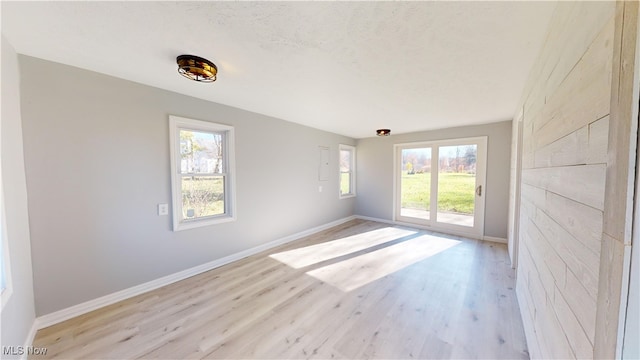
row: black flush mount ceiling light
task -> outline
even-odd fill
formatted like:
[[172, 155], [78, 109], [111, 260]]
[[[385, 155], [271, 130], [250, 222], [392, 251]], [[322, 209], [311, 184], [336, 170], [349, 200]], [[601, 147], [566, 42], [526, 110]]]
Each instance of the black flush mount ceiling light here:
[[214, 63], [201, 57], [190, 55], [181, 55], [176, 58], [178, 66], [178, 72], [183, 76], [192, 80], [200, 82], [214, 82], [217, 78], [217, 73], [218, 69]]
[[380, 129], [376, 130], [376, 135], [379, 136], [389, 136], [391, 132], [391, 130], [389, 129]]

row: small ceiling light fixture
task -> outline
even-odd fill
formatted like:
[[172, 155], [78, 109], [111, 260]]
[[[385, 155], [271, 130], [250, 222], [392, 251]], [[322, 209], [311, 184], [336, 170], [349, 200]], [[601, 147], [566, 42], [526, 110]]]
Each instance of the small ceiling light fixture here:
[[200, 82], [214, 82], [217, 78], [218, 69], [214, 63], [206, 59], [197, 56], [189, 55], [181, 55], [176, 58], [178, 66], [178, 72], [183, 76], [192, 80]]
[[376, 130], [376, 135], [379, 136], [389, 136], [391, 132], [391, 130], [389, 129], [380, 129]]

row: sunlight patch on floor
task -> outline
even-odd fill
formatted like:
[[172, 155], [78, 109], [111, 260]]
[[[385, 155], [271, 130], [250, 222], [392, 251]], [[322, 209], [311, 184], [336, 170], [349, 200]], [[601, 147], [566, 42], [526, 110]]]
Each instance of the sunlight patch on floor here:
[[270, 255], [270, 257], [297, 269], [342, 256], [360, 251], [408, 236], [417, 234], [417, 231], [392, 227], [387, 227], [323, 243], [278, 253]]
[[346, 292], [351, 291], [437, 254], [461, 243], [461, 241], [430, 235], [422, 235], [417, 237], [391, 246], [307, 272], [307, 274], [332, 285]]

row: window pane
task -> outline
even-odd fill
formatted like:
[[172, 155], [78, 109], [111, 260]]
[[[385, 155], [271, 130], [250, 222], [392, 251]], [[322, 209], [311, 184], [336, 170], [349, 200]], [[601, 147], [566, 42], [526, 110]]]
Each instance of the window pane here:
[[343, 172], [347, 172], [351, 170], [351, 151], [347, 150], [340, 150], [340, 171]]
[[474, 221], [475, 197], [476, 175], [477, 155], [477, 145], [460, 145], [456, 146], [439, 146], [438, 187], [437, 200], [438, 222], [442, 222], [465, 226], [474, 227]]
[[351, 194], [351, 174], [348, 172], [344, 173], [341, 173], [340, 192], [342, 195], [347, 194]]
[[400, 189], [401, 189], [401, 204], [400, 215], [403, 216], [428, 220], [430, 219], [431, 181], [431, 159], [432, 157], [431, 148], [420, 148], [402, 149]]
[[182, 176], [182, 219], [194, 219], [216, 215], [220, 215], [225, 213], [224, 198], [224, 176]]
[[181, 158], [180, 165], [180, 173], [222, 173], [224, 168], [222, 151], [223, 149], [223, 133], [207, 132], [180, 129], [180, 154]]

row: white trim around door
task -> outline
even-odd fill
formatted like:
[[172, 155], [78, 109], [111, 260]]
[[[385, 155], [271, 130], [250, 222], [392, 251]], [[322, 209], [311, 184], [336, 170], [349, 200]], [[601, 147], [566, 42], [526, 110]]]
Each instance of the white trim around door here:
[[[484, 231], [487, 136], [478, 137], [394, 144], [394, 221], [403, 223], [412, 224], [443, 232], [451, 232], [475, 238], [482, 238]], [[450, 197], [458, 196], [472, 198], [471, 204], [467, 199], [465, 209], [457, 209], [449, 203]], [[458, 178], [465, 178], [458, 192], [453, 183]]]

